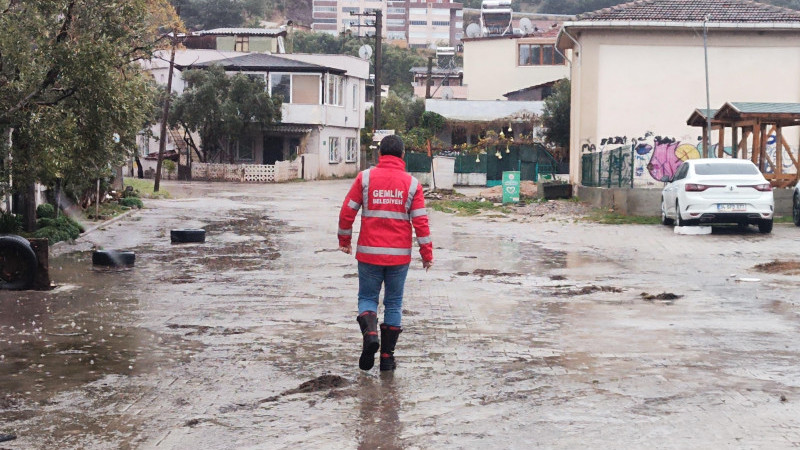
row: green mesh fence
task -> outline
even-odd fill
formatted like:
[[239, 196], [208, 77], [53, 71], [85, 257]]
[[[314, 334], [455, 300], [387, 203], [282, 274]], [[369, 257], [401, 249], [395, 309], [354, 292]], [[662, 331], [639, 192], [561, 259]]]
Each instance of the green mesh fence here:
[[600, 152], [582, 155], [581, 178], [581, 184], [585, 186], [594, 187], [632, 187], [633, 181], [634, 167], [633, 149], [630, 147], [620, 147], [616, 149]]
[[455, 173], [486, 173], [487, 166], [487, 155], [483, 154], [478, 155], [460, 155], [455, 158]]
[[409, 172], [430, 172], [431, 168], [431, 159], [426, 153], [416, 152], [406, 152], [405, 154], [406, 170]]

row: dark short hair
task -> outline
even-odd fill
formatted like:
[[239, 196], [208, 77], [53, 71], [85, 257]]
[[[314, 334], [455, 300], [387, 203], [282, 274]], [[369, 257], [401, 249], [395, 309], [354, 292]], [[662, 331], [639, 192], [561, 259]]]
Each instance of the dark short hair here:
[[399, 136], [393, 135], [388, 135], [383, 138], [380, 143], [380, 148], [379, 150], [381, 155], [390, 155], [398, 157], [402, 156], [404, 149], [404, 145], [402, 141]]

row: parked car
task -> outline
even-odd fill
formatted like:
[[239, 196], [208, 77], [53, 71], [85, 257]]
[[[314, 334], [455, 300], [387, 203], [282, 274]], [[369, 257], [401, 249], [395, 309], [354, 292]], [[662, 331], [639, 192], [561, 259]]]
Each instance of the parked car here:
[[760, 233], [770, 233], [773, 227], [774, 200], [772, 187], [752, 161], [739, 159], [695, 159], [684, 161], [662, 191], [661, 212], [661, 220], [664, 225], [684, 226], [711, 223], [734, 223], [744, 227], [753, 224], [758, 225]]
[[793, 193], [793, 197], [792, 210], [793, 221], [796, 226], [800, 227], [800, 185], [795, 185]]

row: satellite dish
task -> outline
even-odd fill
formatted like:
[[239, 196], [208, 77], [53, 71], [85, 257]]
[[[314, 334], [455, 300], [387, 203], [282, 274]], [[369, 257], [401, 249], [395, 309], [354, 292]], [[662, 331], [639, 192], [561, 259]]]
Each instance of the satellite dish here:
[[359, 56], [361, 59], [368, 60], [372, 55], [373, 51], [371, 46], [366, 44], [362, 45], [359, 49]]
[[449, 100], [453, 99], [454, 95], [454, 94], [453, 90], [449, 87], [443, 87], [442, 90], [441, 94], [441, 98], [445, 100]]
[[530, 19], [526, 17], [521, 19], [520, 18], [519, 25], [524, 35], [525, 34], [529, 34], [534, 31], [534, 27]]
[[474, 38], [479, 37], [481, 33], [481, 29], [479, 24], [475, 23], [472, 23], [467, 26], [466, 31], [466, 35], [470, 38]]

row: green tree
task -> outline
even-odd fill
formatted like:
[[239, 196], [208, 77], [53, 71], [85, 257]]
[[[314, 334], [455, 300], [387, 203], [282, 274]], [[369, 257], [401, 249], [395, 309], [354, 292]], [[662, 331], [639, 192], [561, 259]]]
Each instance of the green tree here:
[[0, 1], [0, 90], [0, 125], [5, 141], [10, 135], [13, 145], [7, 149], [13, 159], [14, 190], [26, 196], [25, 227], [30, 231], [35, 225], [31, 185], [35, 181], [51, 184], [60, 179], [76, 193], [80, 193], [94, 179], [104, 175], [110, 166], [121, 164], [135, 144], [135, 137], [152, 108], [147, 80], [136, 60], [149, 58], [152, 50], [161, 39], [158, 26], [179, 27], [177, 18], [167, 0], [130, 0], [121, 5], [100, 0], [29, 0], [24, 2]]
[[180, 15], [186, 26], [192, 29], [212, 29], [222, 27], [240, 27], [246, 24], [258, 26], [260, 21], [266, 14], [268, 6], [264, 0], [171, 0], [172, 4], [180, 10]]
[[542, 117], [543, 127], [545, 128], [544, 135], [546, 141], [556, 146], [563, 148], [568, 147], [570, 134], [570, 100], [571, 96], [570, 81], [565, 78], [556, 83], [553, 87], [553, 93], [544, 100], [544, 105]]
[[264, 81], [258, 78], [252, 79], [242, 74], [227, 76], [222, 67], [214, 65], [206, 69], [189, 70], [184, 73], [184, 79], [189, 87], [174, 102], [169, 116], [172, 127], [180, 126], [191, 132], [196, 132], [201, 136], [202, 147], [199, 156], [202, 161], [234, 161], [234, 146], [239, 138], [249, 130], [258, 130], [281, 120], [281, 98], [271, 98], [265, 87]]

